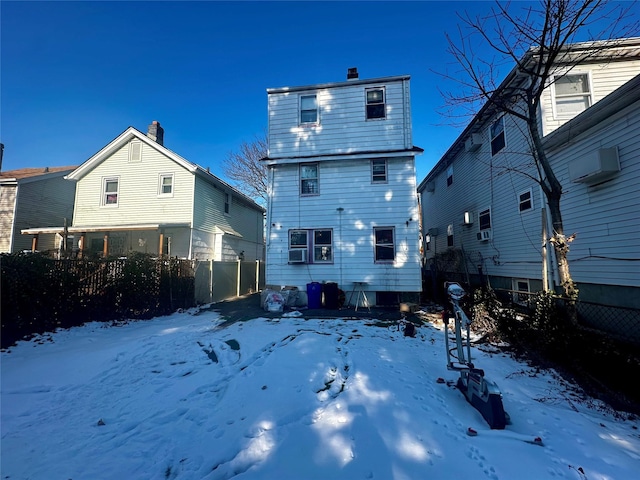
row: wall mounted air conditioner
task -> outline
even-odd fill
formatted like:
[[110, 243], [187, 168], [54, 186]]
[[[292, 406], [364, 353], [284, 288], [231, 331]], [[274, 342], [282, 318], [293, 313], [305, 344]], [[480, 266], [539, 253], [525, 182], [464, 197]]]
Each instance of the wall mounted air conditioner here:
[[465, 150], [468, 152], [474, 152], [478, 150], [482, 144], [482, 138], [481, 134], [473, 133], [467, 139], [465, 142]]
[[480, 241], [487, 241], [491, 239], [492, 237], [492, 232], [490, 229], [486, 229], [481, 231], [477, 233], [477, 239]]
[[618, 151], [617, 147], [599, 149], [574, 160], [569, 163], [569, 173], [571, 181], [575, 183], [583, 183], [590, 185], [602, 182], [611, 178], [617, 174], [620, 170]]
[[464, 213], [463, 220], [463, 224], [466, 225], [472, 225], [473, 223], [473, 213], [468, 211], [467, 211], [465, 212]]
[[290, 249], [288, 252], [288, 263], [307, 263], [307, 248], [299, 248], [297, 249]]

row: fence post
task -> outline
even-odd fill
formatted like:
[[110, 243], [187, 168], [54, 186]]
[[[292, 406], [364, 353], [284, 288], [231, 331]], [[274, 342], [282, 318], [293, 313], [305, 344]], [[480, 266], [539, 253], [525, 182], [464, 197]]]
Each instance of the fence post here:
[[259, 284], [260, 266], [260, 262], [257, 258], [256, 262], [255, 279], [255, 292], [258, 292], [259, 290]]
[[209, 288], [209, 300], [212, 304], [214, 298], [213, 294], [214, 286], [214, 261], [215, 260], [211, 259], [209, 261], [210, 265], [210, 269]]
[[240, 296], [241, 282], [241, 261], [239, 258], [237, 261], [237, 281], [236, 296]]

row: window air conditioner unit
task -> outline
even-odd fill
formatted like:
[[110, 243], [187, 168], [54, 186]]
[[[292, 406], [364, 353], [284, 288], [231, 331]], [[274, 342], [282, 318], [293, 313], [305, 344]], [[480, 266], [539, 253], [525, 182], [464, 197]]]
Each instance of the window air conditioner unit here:
[[482, 144], [482, 137], [481, 135], [477, 133], [473, 133], [465, 142], [465, 150], [468, 152], [474, 152], [478, 150]]
[[481, 231], [477, 233], [477, 239], [480, 241], [487, 241], [491, 239], [492, 237], [492, 232], [490, 229], [486, 229]]
[[288, 263], [307, 263], [307, 248], [299, 248], [297, 249], [290, 249], [288, 252], [288, 258], [289, 256]]
[[593, 185], [612, 178], [620, 169], [618, 150], [616, 146], [611, 148], [602, 148], [574, 160], [569, 163], [569, 172], [571, 181], [575, 183], [584, 183], [588, 185]]

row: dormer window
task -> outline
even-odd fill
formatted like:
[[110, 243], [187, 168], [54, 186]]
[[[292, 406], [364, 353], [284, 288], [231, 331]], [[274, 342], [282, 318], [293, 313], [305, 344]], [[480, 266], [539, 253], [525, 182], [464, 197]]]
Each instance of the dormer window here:
[[318, 124], [318, 116], [317, 95], [305, 95], [300, 97], [300, 124]]
[[381, 88], [366, 89], [366, 120], [375, 119], [382, 119], [386, 118], [385, 95], [385, 90]]

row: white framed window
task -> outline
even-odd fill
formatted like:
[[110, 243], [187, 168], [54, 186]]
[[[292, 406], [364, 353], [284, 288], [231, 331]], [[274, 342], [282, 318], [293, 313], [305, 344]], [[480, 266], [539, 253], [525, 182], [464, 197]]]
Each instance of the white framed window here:
[[319, 229], [313, 231], [313, 263], [333, 263], [332, 235], [332, 229]]
[[501, 117], [494, 122], [493, 122], [490, 128], [491, 148], [491, 155], [493, 156], [502, 150], [503, 150], [506, 145], [505, 131], [504, 126], [504, 117]]
[[375, 263], [389, 263], [395, 261], [394, 227], [374, 227], [375, 253]]
[[315, 195], [319, 194], [319, 167], [317, 163], [313, 164], [304, 164], [300, 165], [300, 177], [301, 195]]
[[482, 231], [491, 229], [491, 210], [492, 209], [488, 208], [487, 209], [480, 211], [478, 215], [479, 230]]
[[174, 173], [169, 174], [160, 174], [159, 177], [158, 196], [173, 196]]
[[118, 206], [119, 200], [119, 177], [103, 177], [102, 187], [101, 204], [104, 206]]
[[449, 165], [449, 166], [447, 169], [447, 187], [451, 186], [453, 182], [453, 165]]
[[231, 199], [231, 195], [230, 194], [225, 192], [224, 195], [224, 213], [227, 215], [231, 214], [230, 213]]
[[141, 162], [141, 158], [142, 144], [140, 141], [133, 141], [129, 143], [129, 162], [134, 163]]
[[530, 284], [528, 279], [516, 279], [512, 279], [513, 301], [516, 303], [523, 305], [527, 305], [529, 300], [530, 294]]
[[305, 249], [310, 248], [312, 253], [309, 260], [312, 263], [333, 263], [333, 233], [332, 229], [295, 229], [289, 231], [289, 249]]
[[425, 237], [425, 250], [427, 251], [431, 250], [431, 236], [430, 234], [426, 234]]
[[372, 183], [387, 183], [387, 159], [375, 159], [371, 160], [372, 178]]
[[590, 107], [592, 102], [589, 73], [572, 72], [564, 75], [553, 76], [554, 110], [555, 118], [560, 119], [570, 119]]
[[447, 246], [449, 247], [453, 247], [454, 245], [454, 229], [453, 224], [449, 224], [447, 227]]
[[528, 190], [521, 192], [518, 197], [519, 199], [519, 212], [521, 213], [533, 210], [533, 200], [532, 189], [528, 189]]
[[318, 110], [317, 97], [314, 93], [314, 95], [302, 95], [300, 98], [300, 125], [319, 124], [318, 115]]
[[386, 118], [385, 93], [384, 88], [371, 88], [366, 90], [366, 120], [377, 119], [382, 119]]

